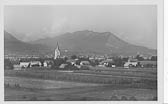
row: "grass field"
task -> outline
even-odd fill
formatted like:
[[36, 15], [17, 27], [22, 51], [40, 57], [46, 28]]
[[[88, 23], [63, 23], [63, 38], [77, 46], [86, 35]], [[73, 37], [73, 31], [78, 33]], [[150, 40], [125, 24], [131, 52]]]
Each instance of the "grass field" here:
[[134, 69], [127, 70], [123, 69], [110, 69], [112, 70], [106, 69], [105, 70], [99, 69], [94, 70], [82, 70], [70, 72], [55, 70], [23, 70], [19, 71], [9, 70], [5, 70], [5, 101], [22, 100], [73, 100], [78, 101], [85, 100], [89, 101], [96, 100], [152, 100], [156, 100], [157, 96], [157, 76], [156, 69]]

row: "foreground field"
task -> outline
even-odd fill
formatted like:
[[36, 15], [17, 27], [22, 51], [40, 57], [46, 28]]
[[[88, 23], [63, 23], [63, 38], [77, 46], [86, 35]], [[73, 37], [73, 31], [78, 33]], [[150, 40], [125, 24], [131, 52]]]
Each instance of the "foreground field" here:
[[50, 71], [46, 70], [31, 70], [21, 71], [5, 70], [5, 99], [6, 101], [21, 100], [76, 100], [85, 100], [89, 101], [96, 100], [157, 100], [157, 90], [156, 71], [151, 70], [146, 73], [142, 72], [140, 72], [136, 71], [137, 75], [132, 71], [131, 70], [127, 71], [113, 71], [113, 70], [106, 72], [108, 71], [79, 71], [71, 72], [51, 70]]

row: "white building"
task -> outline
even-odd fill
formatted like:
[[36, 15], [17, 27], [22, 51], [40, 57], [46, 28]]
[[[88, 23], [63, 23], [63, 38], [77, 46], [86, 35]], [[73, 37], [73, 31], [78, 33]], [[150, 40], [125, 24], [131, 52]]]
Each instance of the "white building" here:
[[41, 67], [42, 65], [40, 61], [31, 61], [30, 63], [30, 67], [36, 66]]
[[90, 62], [88, 61], [82, 61], [81, 60], [80, 65], [90, 65]]
[[46, 67], [51, 67], [53, 63], [53, 61], [51, 60], [46, 60], [43, 62], [43, 66]]
[[138, 63], [137, 59], [129, 59], [128, 62], [125, 62], [124, 67], [124, 68], [135, 67], [139, 64]]
[[62, 69], [66, 67], [68, 64], [62, 64], [58, 67]]
[[43, 61], [43, 66], [46, 67], [48, 67], [48, 65], [46, 61], [44, 63]]
[[22, 68], [26, 68], [30, 66], [30, 62], [20, 62], [20, 67]]

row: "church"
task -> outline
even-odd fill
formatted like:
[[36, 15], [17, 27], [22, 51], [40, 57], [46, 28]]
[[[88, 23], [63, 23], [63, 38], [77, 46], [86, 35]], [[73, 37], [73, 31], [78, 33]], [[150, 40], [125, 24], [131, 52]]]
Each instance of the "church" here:
[[57, 41], [57, 46], [55, 50], [54, 59], [57, 60], [55, 59], [60, 58], [60, 54], [61, 55], [58, 43]]

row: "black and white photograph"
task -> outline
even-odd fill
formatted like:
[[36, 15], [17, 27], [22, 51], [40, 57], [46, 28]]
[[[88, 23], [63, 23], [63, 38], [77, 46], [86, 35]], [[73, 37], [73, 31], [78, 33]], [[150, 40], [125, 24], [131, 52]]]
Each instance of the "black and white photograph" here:
[[158, 36], [158, 6], [154, 4], [146, 5], [138, 4], [140, 5], [80, 5], [39, 5], [4, 5], [4, 25], [4, 40], [4, 102], [13, 101], [136, 101], [153, 101], [157, 102], [159, 97], [159, 89], [158, 72], [163, 69], [158, 69]]

